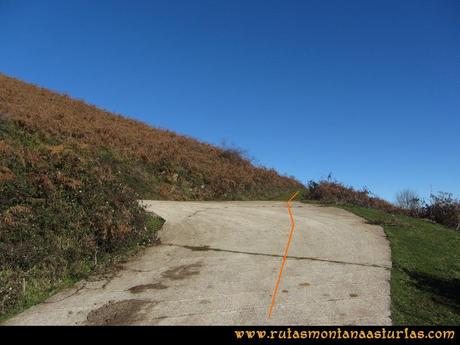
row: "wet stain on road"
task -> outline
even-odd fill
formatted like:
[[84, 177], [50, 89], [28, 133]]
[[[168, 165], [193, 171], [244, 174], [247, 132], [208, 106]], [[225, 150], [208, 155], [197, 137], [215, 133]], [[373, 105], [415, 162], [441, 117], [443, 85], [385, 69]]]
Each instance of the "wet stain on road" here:
[[193, 251], [208, 251], [210, 250], [210, 246], [209, 245], [197, 246], [189, 246], [185, 245], [182, 247]]
[[162, 273], [162, 277], [165, 278], [173, 280], [182, 280], [187, 278], [193, 275], [195, 275], [199, 274], [199, 268], [202, 266], [201, 263], [193, 263], [195, 264], [177, 266], [177, 267], [168, 270]]
[[149, 307], [155, 306], [156, 302], [146, 300], [130, 299], [114, 302], [115, 301], [110, 301], [101, 307], [90, 312], [87, 317], [87, 325], [130, 325], [142, 320], [142, 312]]
[[160, 289], [166, 289], [169, 287], [161, 283], [154, 283], [152, 284], [146, 284], [134, 286], [128, 289], [131, 293], [139, 293], [143, 292], [147, 290], [155, 289], [159, 290]]

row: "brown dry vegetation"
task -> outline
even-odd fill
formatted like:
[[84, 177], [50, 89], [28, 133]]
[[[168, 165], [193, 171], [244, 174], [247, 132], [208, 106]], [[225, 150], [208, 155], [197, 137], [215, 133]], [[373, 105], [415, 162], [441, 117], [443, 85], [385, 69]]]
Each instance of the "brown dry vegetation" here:
[[162, 221], [149, 215], [136, 203], [138, 198], [153, 198], [182, 200], [205, 199], [249, 199], [272, 198], [303, 187], [298, 181], [278, 175], [274, 170], [255, 167], [236, 150], [219, 148], [167, 131], [152, 128], [139, 122], [106, 112], [95, 107], [0, 74], [0, 320], [47, 297], [53, 291], [87, 275], [95, 269], [120, 259], [129, 251], [155, 240], [155, 233]]
[[394, 214], [403, 215], [430, 220], [448, 227], [460, 230], [460, 201], [454, 198], [452, 194], [441, 192], [431, 196], [431, 201], [423, 206], [410, 209], [399, 207], [387, 201], [372, 195], [370, 191], [365, 188], [357, 190], [350, 186], [346, 186], [339, 182], [335, 181], [329, 180], [310, 181], [302, 194], [303, 201], [313, 200], [325, 203], [340, 205], [352, 205], [375, 209]]
[[352, 187], [346, 186], [339, 182], [327, 180], [322, 180], [317, 182], [311, 181], [308, 183], [307, 188], [303, 195], [304, 200], [315, 200], [328, 203], [343, 205], [354, 205], [382, 210], [386, 212], [399, 213], [404, 213], [404, 210], [388, 202], [387, 201], [371, 195], [371, 193], [368, 189], [357, 190]]
[[236, 199], [273, 198], [279, 194], [303, 187], [300, 183], [292, 179], [278, 175], [274, 170], [252, 166], [250, 161], [234, 153], [172, 132], [153, 128], [140, 122], [104, 111], [80, 101], [5, 76], [0, 74], [0, 116], [13, 120], [19, 125], [29, 131], [40, 131], [47, 135], [62, 139], [68, 143], [72, 142], [93, 151], [105, 152], [110, 160], [119, 165], [128, 184], [142, 197], [183, 200], [202, 199]]

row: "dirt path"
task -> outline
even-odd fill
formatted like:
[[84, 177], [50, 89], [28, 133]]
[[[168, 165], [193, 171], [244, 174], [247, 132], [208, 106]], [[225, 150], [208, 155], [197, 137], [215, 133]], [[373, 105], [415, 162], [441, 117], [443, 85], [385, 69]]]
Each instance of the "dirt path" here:
[[73, 288], [63, 292], [9, 320], [7, 324], [154, 324], [168, 325], [295, 324], [302, 325], [325, 324], [390, 324], [390, 290], [389, 283], [391, 262], [389, 245], [381, 227], [367, 224], [360, 218], [341, 209], [294, 203], [292, 208], [296, 222], [296, 228], [272, 317], [267, 321], [267, 313], [290, 227], [289, 217], [284, 202], [182, 202], [144, 201], [145, 206], [167, 220], [160, 234], [162, 245], [148, 248], [142, 256], [125, 264], [117, 274], [110, 279], [79, 283]]

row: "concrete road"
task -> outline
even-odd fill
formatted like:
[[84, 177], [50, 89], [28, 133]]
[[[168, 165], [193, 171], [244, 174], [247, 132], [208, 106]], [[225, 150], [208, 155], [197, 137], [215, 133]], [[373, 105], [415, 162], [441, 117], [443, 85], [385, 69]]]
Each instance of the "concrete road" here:
[[167, 220], [160, 234], [162, 244], [151, 248], [127, 263], [110, 277], [82, 282], [9, 320], [6, 324], [24, 325], [29, 324], [75, 325], [88, 324], [203, 325], [252, 325], [257, 324], [322, 325], [367, 324], [390, 325], [390, 289], [389, 285], [391, 262], [389, 244], [380, 226], [366, 224], [364, 220], [341, 209], [296, 203], [292, 204], [296, 227], [272, 316], [268, 321], [267, 314], [290, 228], [286, 204], [281, 202], [186, 202], [144, 201], [145, 206]]

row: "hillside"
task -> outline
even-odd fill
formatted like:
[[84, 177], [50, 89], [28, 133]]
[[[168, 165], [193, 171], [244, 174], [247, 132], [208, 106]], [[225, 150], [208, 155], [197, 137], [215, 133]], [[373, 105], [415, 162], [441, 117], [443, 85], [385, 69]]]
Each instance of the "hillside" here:
[[256, 167], [233, 150], [226, 150], [165, 130], [156, 129], [137, 121], [104, 111], [80, 101], [5, 76], [0, 74], [0, 113], [3, 119], [9, 119], [30, 133], [37, 133], [67, 144], [74, 144], [111, 162], [124, 178], [126, 183], [144, 198], [153, 198], [183, 200], [222, 199], [241, 199], [272, 198], [281, 193], [301, 187], [300, 183], [290, 178], [279, 176], [274, 170]]
[[303, 187], [298, 181], [278, 175], [274, 170], [256, 167], [234, 150], [226, 150], [116, 115], [67, 97], [0, 74], [0, 302], [0, 319], [20, 310], [45, 298], [53, 291], [67, 285], [112, 262], [120, 261], [127, 253], [155, 240], [155, 232], [161, 225], [161, 220], [146, 213], [136, 201], [141, 198], [158, 199], [192, 200], [271, 199]]

